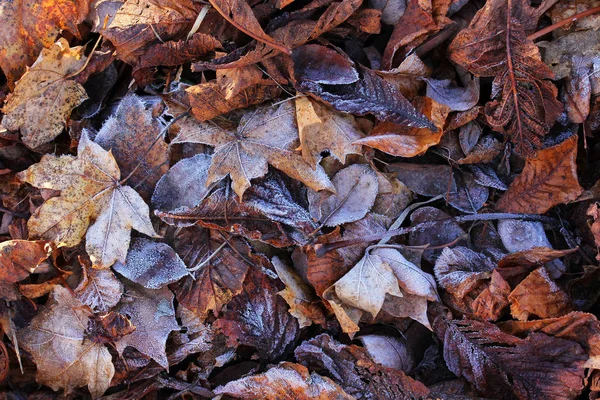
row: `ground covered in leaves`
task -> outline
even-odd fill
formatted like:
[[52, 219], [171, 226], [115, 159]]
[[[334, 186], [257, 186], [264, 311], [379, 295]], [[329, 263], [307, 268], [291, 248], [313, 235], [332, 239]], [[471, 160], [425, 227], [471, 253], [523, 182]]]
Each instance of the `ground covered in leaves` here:
[[0, 0], [0, 326], [0, 386], [3, 398], [203, 399], [425, 399], [430, 398], [567, 399], [600, 397], [600, 208], [600, 0], [504, 0]]

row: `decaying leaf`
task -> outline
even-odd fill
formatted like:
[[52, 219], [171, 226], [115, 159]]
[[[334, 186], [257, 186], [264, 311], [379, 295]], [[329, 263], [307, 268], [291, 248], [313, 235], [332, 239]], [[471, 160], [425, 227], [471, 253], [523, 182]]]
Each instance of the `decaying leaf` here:
[[88, 327], [88, 321], [92, 314], [89, 309], [71, 295], [68, 289], [59, 286], [55, 286], [52, 296], [42, 312], [37, 315], [28, 327], [18, 332], [19, 344], [33, 356], [37, 366], [37, 380], [42, 384], [49, 386], [54, 390], [64, 389], [67, 394], [79, 387], [87, 386], [94, 398], [100, 397], [108, 388], [115, 371], [109, 350], [102, 344], [86, 339], [86, 331]]
[[[36, 187], [61, 191], [60, 196], [47, 200], [28, 221], [28, 228], [31, 236], [53, 241], [59, 246], [76, 246], [86, 235], [86, 249], [94, 265], [100, 268], [108, 268], [116, 261], [125, 261], [130, 239], [131, 228], [152, 237], [156, 236], [148, 215], [149, 211], [148, 207], [137, 193], [130, 186], [122, 186], [119, 182], [121, 176], [119, 168], [112, 155], [90, 140], [84, 132], [78, 147], [78, 157], [45, 155], [40, 162], [19, 174], [20, 179]], [[92, 217], [96, 221], [90, 225]]]
[[342, 391], [344, 390], [330, 379], [311, 372], [304, 366], [288, 362], [284, 362], [271, 368], [265, 373], [246, 377], [230, 382], [226, 385], [215, 389], [215, 394], [232, 396], [239, 399], [255, 399], [259, 397], [266, 400], [295, 400], [324, 399], [349, 400], [355, 398]]
[[0, 243], [0, 296], [5, 300], [16, 300], [19, 296], [18, 290], [14, 284], [28, 277], [38, 266], [42, 262], [49, 257], [50, 248], [45, 241], [11, 240]]
[[513, 181], [508, 190], [496, 204], [497, 209], [504, 212], [537, 213], [542, 214], [554, 206], [572, 201], [583, 192], [577, 178], [576, 158], [577, 152], [577, 136], [572, 136], [558, 145], [538, 151], [535, 157], [528, 159], [523, 172]]
[[301, 181], [314, 190], [334, 190], [323, 170], [319, 167], [315, 169], [292, 150], [298, 138], [298, 133], [293, 105], [288, 101], [278, 105], [262, 107], [248, 113], [241, 120], [236, 132], [221, 127], [212, 123], [200, 123], [192, 129], [180, 132], [175, 143], [201, 143], [215, 146], [215, 152], [208, 176], [207, 184], [215, 183], [228, 175], [232, 178], [232, 188], [240, 198], [251, 185], [251, 180], [266, 175], [268, 163], [293, 178]]
[[66, 39], [60, 39], [48, 49], [44, 49], [36, 61], [18, 82], [13, 93], [9, 95], [6, 103], [2, 110], [3, 114], [2, 123], [7, 129], [14, 130], [20, 129], [24, 143], [31, 148], [35, 148], [52, 140], [63, 131], [67, 119], [73, 109], [88, 98], [84, 88], [72, 78], [75, 74], [79, 73], [85, 64], [84, 47], [76, 47], [70, 48]]
[[85, 305], [89, 307], [94, 311], [105, 313], [107, 312], [118, 303], [124, 290], [123, 284], [118, 280], [110, 269], [95, 269], [83, 264], [83, 278], [79, 285], [74, 290], [79, 300]]

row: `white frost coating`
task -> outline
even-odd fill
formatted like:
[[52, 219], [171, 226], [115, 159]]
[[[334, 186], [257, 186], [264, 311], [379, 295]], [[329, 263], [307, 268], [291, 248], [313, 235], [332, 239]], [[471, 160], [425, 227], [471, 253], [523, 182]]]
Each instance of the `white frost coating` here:
[[404, 342], [393, 336], [374, 334], [357, 337], [357, 339], [362, 343], [368, 353], [375, 362], [389, 368], [400, 370], [406, 373], [410, 372], [414, 365], [414, 360], [411, 349]]
[[180, 161], [173, 166], [158, 182], [152, 197], [152, 204], [154, 208], [163, 211], [171, 211], [181, 207], [185, 207], [192, 208], [198, 205], [208, 193], [206, 182], [208, 174], [208, 169], [213, 159], [209, 155], [199, 154], [192, 157]]
[[363, 218], [372, 207], [379, 191], [379, 183], [377, 175], [369, 166], [361, 164], [355, 164], [339, 171], [332, 180], [336, 190], [336, 194], [332, 194], [322, 191], [318, 192], [310, 191], [308, 196], [310, 205], [309, 209], [312, 216], [326, 225], [332, 227], [345, 223], [357, 221]]
[[123, 285], [115, 276], [113, 272], [109, 269], [103, 270], [99, 269], [89, 268], [86, 276], [75, 290], [78, 298], [82, 303], [88, 306], [94, 311], [103, 313], [107, 312], [118, 303], [123, 292]]
[[149, 289], [158, 289], [177, 281], [188, 274], [187, 268], [181, 259], [171, 247], [164, 243], [156, 242], [143, 238], [135, 238], [132, 242], [125, 263], [118, 262], [113, 266], [114, 270], [128, 279]]

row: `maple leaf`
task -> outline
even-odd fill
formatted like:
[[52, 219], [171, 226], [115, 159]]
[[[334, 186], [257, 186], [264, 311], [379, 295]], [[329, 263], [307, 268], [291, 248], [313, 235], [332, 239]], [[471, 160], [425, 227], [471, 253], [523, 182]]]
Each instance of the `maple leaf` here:
[[477, 76], [488, 77], [495, 76], [491, 96], [497, 99], [486, 105], [485, 111], [488, 123], [495, 129], [506, 134], [516, 146], [516, 151], [525, 156], [532, 156], [535, 148], [540, 148], [542, 144], [541, 139], [549, 130], [562, 110], [562, 104], [556, 100], [557, 88], [548, 80], [554, 78], [551, 70], [542, 62], [537, 46], [526, 37], [526, 31], [534, 29], [538, 19], [556, 0], [545, 0], [536, 8], [530, 6], [528, 0], [497, 0], [493, 0], [486, 3], [473, 19], [468, 28], [460, 32], [449, 47], [450, 59]]
[[292, 151], [298, 138], [298, 132], [295, 119], [295, 111], [291, 102], [287, 101], [282, 104], [258, 108], [244, 115], [241, 120], [236, 132], [218, 126], [210, 123], [198, 124], [195, 129], [180, 132], [174, 143], [200, 143], [215, 146], [212, 164], [208, 172], [207, 185], [216, 182], [228, 175], [232, 178], [232, 188], [240, 198], [251, 185], [251, 179], [262, 177], [267, 173], [269, 163], [292, 178], [298, 180], [315, 190], [334, 190], [332, 184], [320, 166], [315, 170], [303, 158]]
[[360, 154], [360, 147], [352, 143], [364, 137], [359, 129], [353, 116], [343, 114], [327, 108], [309, 97], [299, 97], [295, 102], [301, 149], [303, 158], [312, 165], [316, 165], [320, 162], [322, 152], [327, 150], [343, 164], [348, 154]]
[[23, 137], [23, 141], [29, 148], [35, 148], [52, 140], [63, 131], [67, 119], [73, 109], [88, 98], [84, 88], [77, 82], [70, 78], [81, 70], [85, 64], [87, 59], [83, 54], [85, 48], [82, 46], [70, 48], [66, 39], [62, 38], [49, 48], [43, 50], [37, 60], [18, 82], [13, 93], [8, 96], [7, 101], [2, 111], [5, 115], [2, 119], [2, 125], [11, 130], [20, 129]]
[[179, 329], [175, 316], [173, 301], [174, 297], [172, 292], [166, 287], [157, 290], [147, 289], [135, 284], [129, 284], [120, 302], [115, 309], [119, 313], [130, 316], [131, 321], [136, 328], [134, 332], [121, 338], [115, 344], [119, 354], [123, 354], [126, 347], [130, 346], [153, 359], [164, 369], [168, 369], [168, 362], [165, 347], [168, 336], [173, 331]]
[[576, 161], [577, 151], [577, 135], [568, 138], [558, 145], [538, 151], [535, 157], [528, 159], [522, 173], [515, 179], [506, 192], [496, 204], [496, 209], [503, 212], [544, 213], [554, 206], [575, 200], [583, 191], [578, 182]]
[[245, 377], [228, 383], [224, 386], [216, 388], [214, 392], [219, 395], [228, 395], [240, 399], [254, 399], [259, 398], [267, 400], [296, 400], [323, 399], [350, 400], [354, 398], [343, 391], [341, 387], [328, 378], [321, 376], [301, 365], [288, 362], [284, 362], [271, 368], [264, 373]]
[[68, 395], [74, 388], [87, 386], [94, 398], [100, 397], [108, 388], [115, 371], [112, 362], [112, 357], [104, 345], [86, 339], [88, 321], [92, 314], [89, 309], [71, 295], [68, 289], [59, 286], [55, 286], [49, 301], [46, 305], [32, 321], [28, 327], [18, 332], [19, 344], [33, 356], [37, 366], [37, 380], [42, 384], [49, 386], [55, 391], [62, 387]]
[[27, 67], [35, 60], [41, 50], [52, 45], [63, 29], [77, 35], [78, 31], [77, 25], [83, 21], [89, 10], [90, 0], [61, 0], [50, 2], [40, 2], [36, 0], [17, 0], [13, 1], [0, 3], [0, 24], [3, 28], [0, 32], [0, 67], [7, 78], [10, 86], [25, 72]]
[[[77, 157], [66, 155], [58, 157], [53, 155], [45, 155], [41, 161], [18, 175], [20, 179], [36, 187], [61, 191], [60, 196], [49, 199], [40, 207], [28, 221], [28, 228], [31, 236], [53, 241], [59, 246], [76, 246], [86, 235], [86, 249], [94, 265], [100, 268], [109, 268], [116, 260], [125, 261], [132, 228], [149, 236], [157, 237], [149, 218], [149, 208], [137, 193], [130, 186], [123, 186], [119, 183], [120, 171], [111, 153], [104, 150], [98, 145], [92, 142], [84, 131], [79, 144]], [[96, 220], [90, 227], [90, 219]]]

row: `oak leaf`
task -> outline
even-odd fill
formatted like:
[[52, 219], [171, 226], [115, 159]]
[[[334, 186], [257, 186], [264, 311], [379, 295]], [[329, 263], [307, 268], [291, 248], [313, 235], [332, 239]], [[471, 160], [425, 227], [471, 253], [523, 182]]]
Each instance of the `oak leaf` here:
[[18, 332], [19, 344], [33, 356], [37, 366], [37, 381], [56, 390], [63, 388], [67, 394], [71, 392], [76, 388], [87, 385], [94, 398], [100, 397], [108, 388], [115, 371], [112, 361], [112, 357], [106, 347], [102, 344], [86, 339], [86, 334], [89, 319], [92, 315], [91, 311], [78, 300], [72, 296], [68, 289], [56, 285], [49, 301], [34, 319], [28, 327]]
[[[150, 210], [139, 195], [130, 186], [122, 186], [119, 181], [121, 176], [119, 168], [112, 155], [90, 140], [84, 131], [79, 144], [77, 157], [66, 155], [58, 157], [53, 155], [45, 155], [41, 161], [18, 175], [20, 179], [38, 188], [60, 190], [60, 196], [51, 198], [40, 207], [28, 221], [28, 228], [31, 236], [54, 241], [59, 246], [76, 246], [86, 235], [86, 249], [95, 267], [108, 268], [117, 260], [124, 261], [129, 247], [131, 228], [149, 236], [157, 237], [148, 215]], [[96, 220], [90, 227], [90, 219]]]
[[552, 71], [542, 62], [538, 48], [527, 36], [527, 32], [536, 28], [538, 18], [558, 0], [545, 0], [537, 7], [531, 6], [528, 0], [512, 0], [507, 4], [506, 0], [493, 0], [486, 3], [473, 19], [468, 27], [459, 33], [449, 47], [450, 59], [477, 76], [486, 77], [495, 77], [492, 90], [493, 100], [486, 105], [485, 112], [488, 122], [495, 130], [505, 133], [516, 146], [516, 151], [525, 156], [533, 156], [534, 150], [542, 146], [541, 138], [545, 136], [562, 110], [562, 104], [556, 100], [557, 90], [550, 80], [553, 76]]
[[62, 38], [49, 48], [43, 50], [37, 60], [18, 82], [13, 93], [8, 96], [6, 103], [2, 110], [5, 115], [2, 119], [2, 123], [7, 129], [14, 130], [20, 129], [25, 144], [31, 148], [35, 148], [52, 140], [63, 131], [67, 119], [73, 109], [88, 98], [84, 88], [77, 82], [71, 78], [81, 70], [86, 62], [83, 46], [70, 48], [66, 39]]
[[310, 187], [315, 190], [335, 190], [321, 167], [315, 169], [300, 156], [292, 151], [298, 138], [298, 132], [295, 119], [295, 111], [291, 102], [287, 101], [279, 105], [261, 107], [244, 115], [241, 120], [236, 132], [208, 123], [200, 123], [193, 129], [181, 132], [174, 143], [201, 143], [215, 146], [212, 164], [208, 172], [207, 184], [213, 184], [228, 175], [232, 178], [232, 188], [240, 198], [251, 185], [251, 179], [262, 177], [267, 173], [269, 164]]
[[536, 156], [527, 160], [524, 170], [513, 182], [507, 191], [496, 204], [496, 209], [505, 212], [528, 213], [543, 214], [554, 206], [570, 202], [576, 199], [583, 191], [578, 181], [576, 160], [577, 152], [577, 136], [575, 135], [552, 147], [538, 151]]
[[18, 0], [0, 3], [0, 24], [3, 28], [0, 32], [0, 67], [6, 76], [11, 87], [27, 69], [36, 58], [42, 49], [52, 46], [61, 31], [65, 30], [77, 35], [78, 31], [77, 25], [83, 21], [89, 10], [90, 0], [61, 0], [50, 2], [40, 2], [36, 0]]
[[342, 391], [344, 390], [329, 378], [321, 376], [301, 365], [288, 362], [284, 362], [271, 368], [262, 374], [247, 376], [228, 383], [215, 389], [214, 392], [219, 395], [226, 395], [241, 399], [249, 400], [259, 398], [267, 400], [295, 400], [324, 399], [350, 400], [355, 398]]

